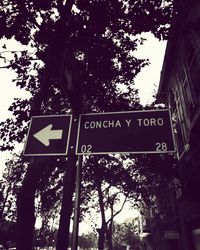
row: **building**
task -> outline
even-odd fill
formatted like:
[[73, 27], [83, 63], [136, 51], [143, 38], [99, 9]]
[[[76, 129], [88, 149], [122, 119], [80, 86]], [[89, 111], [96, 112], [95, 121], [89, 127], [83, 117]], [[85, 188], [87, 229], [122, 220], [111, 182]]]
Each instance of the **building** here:
[[200, 0], [183, 0], [178, 2], [184, 5], [181, 13], [175, 17], [171, 27], [170, 35], [167, 45], [160, 81], [158, 95], [161, 100], [171, 109], [174, 125], [176, 141], [178, 162], [177, 166], [182, 185], [181, 192], [176, 197], [176, 204], [178, 225], [182, 250], [200, 250]]
[[158, 211], [155, 211], [155, 209], [148, 208], [148, 216], [146, 213], [143, 217], [142, 215], [141, 219], [140, 236], [143, 242], [143, 250], [182, 250], [181, 246], [179, 229], [178, 225], [179, 225], [175, 208], [174, 196], [172, 190], [171, 191], [169, 185], [165, 185], [166, 183], [162, 186], [162, 194], [156, 195], [156, 200], [155, 200]]

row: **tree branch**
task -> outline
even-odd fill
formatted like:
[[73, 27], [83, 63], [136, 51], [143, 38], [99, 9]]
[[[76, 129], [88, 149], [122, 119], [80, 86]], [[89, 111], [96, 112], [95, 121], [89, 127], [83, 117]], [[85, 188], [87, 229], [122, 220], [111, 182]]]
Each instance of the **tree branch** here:
[[0, 69], [5, 69], [6, 68], [7, 69], [11, 67], [11, 65], [6, 65], [8, 66], [0, 66]]
[[114, 213], [112, 218], [110, 218], [106, 223], [107, 225], [110, 221], [111, 223], [111, 219], [112, 221], [114, 217], [115, 217], [122, 211], [127, 200], [127, 197], [125, 197], [125, 198], [120, 209], [116, 212]]
[[25, 51], [21, 50], [19, 51], [0, 51], [0, 54], [7, 53], [21, 53]]
[[41, 27], [34, 17], [32, 15], [29, 20], [34, 24], [35, 24], [35, 25], [39, 30]]

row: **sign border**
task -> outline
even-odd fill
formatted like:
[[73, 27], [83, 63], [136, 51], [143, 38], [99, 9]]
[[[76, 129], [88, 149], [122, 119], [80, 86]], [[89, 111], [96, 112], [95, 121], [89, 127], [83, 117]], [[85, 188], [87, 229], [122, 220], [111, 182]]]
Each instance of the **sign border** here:
[[[32, 116], [30, 122], [27, 135], [26, 137], [24, 146], [23, 151], [23, 155], [26, 156], [67, 156], [68, 151], [69, 147], [70, 138], [71, 134], [72, 119], [72, 115], [70, 114], [64, 114], [62, 115], [46, 115], [36, 116]], [[70, 118], [69, 123], [69, 127], [67, 135], [68, 135], [67, 140], [66, 146], [65, 153], [35, 153], [29, 153], [25, 154], [25, 151], [27, 144], [30, 133], [30, 131], [33, 119], [36, 118], [41, 118], [43, 117], [68, 117]]]
[[[79, 115], [78, 129], [77, 133], [76, 146], [75, 154], [78, 155], [97, 155], [114, 154], [149, 154], [147, 153], [153, 154], [172, 153], [176, 153], [176, 147], [175, 138], [173, 130], [172, 121], [171, 110], [169, 109], [155, 109], [145, 110], [145, 109], [143, 110], [128, 111], [110, 112], [92, 113], [88, 113], [82, 114]], [[133, 113], [153, 112], [158, 112], [156, 111], [168, 111], [169, 115], [170, 124], [172, 133], [172, 137], [174, 150], [166, 151], [137, 151], [125, 152], [127, 151], [121, 152], [102, 152], [78, 153], [79, 138], [80, 134], [80, 130], [81, 116], [102, 115], [116, 114]]]

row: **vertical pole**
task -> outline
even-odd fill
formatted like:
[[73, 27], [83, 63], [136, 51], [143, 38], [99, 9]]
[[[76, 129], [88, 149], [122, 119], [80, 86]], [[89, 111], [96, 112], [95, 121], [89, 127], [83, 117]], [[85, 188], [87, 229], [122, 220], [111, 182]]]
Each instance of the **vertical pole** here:
[[[74, 212], [73, 229], [71, 246], [71, 250], [77, 250], [78, 246], [78, 240], [79, 226], [80, 208], [80, 199], [81, 185], [82, 171], [83, 159], [84, 159], [82, 155], [79, 155], [78, 158], [78, 163], [76, 175], [76, 182], [75, 199]], [[89, 110], [85, 102], [85, 96], [83, 93], [82, 105], [81, 109], [81, 113], [84, 113]], [[78, 132], [78, 127], [77, 130]]]
[[62, 204], [60, 213], [60, 217], [56, 246], [56, 250], [66, 250], [69, 244], [69, 233], [70, 221], [73, 208], [72, 202], [73, 194], [74, 194], [75, 182], [76, 174], [75, 176], [77, 157], [74, 155], [70, 155], [69, 157], [68, 155], [67, 167], [64, 180], [63, 193]]
[[83, 157], [84, 156], [80, 155], [78, 157], [78, 163], [76, 175], [76, 187], [75, 198], [74, 215], [73, 225], [72, 242], [72, 250], [77, 250], [78, 244], [78, 239], [79, 225], [80, 207], [80, 200], [81, 182], [81, 174], [83, 161]]

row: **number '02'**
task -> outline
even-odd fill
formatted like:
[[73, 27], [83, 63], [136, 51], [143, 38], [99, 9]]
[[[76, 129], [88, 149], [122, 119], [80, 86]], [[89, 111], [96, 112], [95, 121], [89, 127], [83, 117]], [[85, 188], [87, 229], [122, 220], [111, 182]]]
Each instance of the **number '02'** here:
[[160, 143], [156, 143], [156, 151], [167, 151], [167, 144], [164, 142]]
[[91, 153], [92, 145], [88, 144], [90, 145], [82, 145], [81, 148], [81, 152], [84, 153]]

